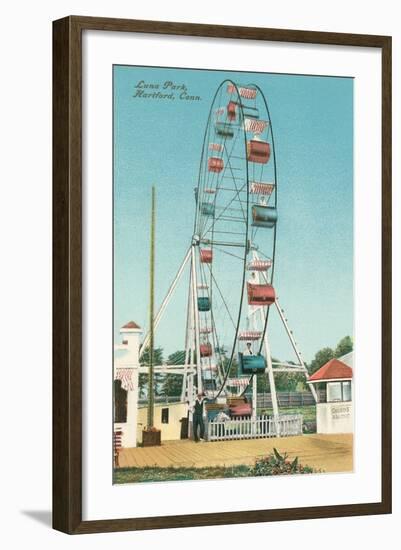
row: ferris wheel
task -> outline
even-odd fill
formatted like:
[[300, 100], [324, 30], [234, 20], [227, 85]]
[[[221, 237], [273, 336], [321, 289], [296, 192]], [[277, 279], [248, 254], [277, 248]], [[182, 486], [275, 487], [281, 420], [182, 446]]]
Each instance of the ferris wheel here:
[[241, 85], [227, 79], [217, 89], [211, 107], [205, 133], [200, 165], [198, 186], [195, 191], [196, 209], [193, 241], [196, 269], [197, 304], [199, 315], [199, 340], [200, 372], [204, 391], [214, 398], [223, 392], [228, 395], [243, 393], [249, 385], [252, 375], [266, 371], [266, 334], [270, 306], [276, 301], [273, 284], [277, 223], [277, 182], [273, 132], [267, 103], [259, 87], [251, 84]]
[[[268, 376], [274, 414], [278, 418], [278, 407], [274, 377], [277, 372], [301, 372], [307, 377], [307, 370], [283, 310], [280, 306], [273, 283], [276, 258], [276, 242], [278, 215], [278, 188], [276, 159], [272, 123], [266, 99], [259, 86], [249, 83], [239, 84], [231, 80], [224, 80], [214, 94], [206, 126], [200, 160], [198, 181], [195, 190], [195, 212], [193, 233], [189, 249], [155, 319], [157, 325], [186, 265], [190, 265], [187, 317], [185, 336], [185, 358], [182, 396], [190, 399], [196, 392], [204, 392], [211, 400], [242, 395], [252, 382], [254, 399], [253, 406], [256, 411], [256, 375]], [[272, 307], [276, 310], [297, 358], [296, 363], [273, 362], [270, 347], [269, 320]]]

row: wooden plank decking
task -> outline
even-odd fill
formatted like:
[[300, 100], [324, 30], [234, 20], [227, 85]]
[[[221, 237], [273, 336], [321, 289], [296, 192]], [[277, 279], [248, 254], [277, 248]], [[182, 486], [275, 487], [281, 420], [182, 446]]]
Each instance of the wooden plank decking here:
[[142, 467], [147, 466], [170, 467], [188, 467], [229, 466], [241, 464], [252, 464], [256, 457], [268, 454], [275, 447], [281, 452], [287, 452], [291, 458], [298, 457], [301, 464], [306, 465], [329, 472], [353, 471], [353, 434], [313, 434], [293, 437], [262, 439], [196, 443], [192, 440], [166, 441], [160, 447], [132, 448], [122, 450], [119, 463], [121, 467]]

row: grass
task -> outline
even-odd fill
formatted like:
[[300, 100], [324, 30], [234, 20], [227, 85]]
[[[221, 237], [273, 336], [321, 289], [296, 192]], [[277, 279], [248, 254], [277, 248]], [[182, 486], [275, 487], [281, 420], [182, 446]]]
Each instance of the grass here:
[[[280, 414], [302, 414], [304, 422], [316, 421], [316, 405], [307, 405], [309, 406], [304, 406], [284, 408], [280, 407]], [[271, 408], [267, 409], [262, 409], [260, 413], [271, 415], [273, 414], [273, 410]]]
[[120, 484], [138, 482], [154, 482], [169, 481], [192, 480], [213, 479], [226, 478], [249, 477], [249, 467], [244, 465], [237, 465], [239, 466], [223, 467], [184, 468], [171, 467], [165, 468], [156, 467], [130, 468], [119, 468], [114, 470], [114, 484]]
[[[280, 414], [302, 414], [303, 418], [303, 433], [308, 434], [312, 433], [316, 433], [316, 405], [306, 405], [308, 406], [290, 407], [286, 408], [280, 407]], [[270, 408], [265, 409], [261, 409], [261, 413], [271, 415], [273, 414], [273, 410]]]
[[195, 468], [197, 467], [168, 467], [162, 468], [157, 466], [140, 468], [136, 467], [124, 468], [115, 468], [114, 473], [113, 480], [115, 484], [122, 484], [138, 482], [151, 482], [197, 480], [229, 478], [264, 476], [302, 474], [309, 474], [317, 471], [310, 467], [299, 464], [298, 457], [291, 461], [286, 453], [280, 454], [275, 447], [271, 453], [263, 457], [256, 458], [253, 466], [242, 465], [238, 465], [226, 467], [222, 466]]

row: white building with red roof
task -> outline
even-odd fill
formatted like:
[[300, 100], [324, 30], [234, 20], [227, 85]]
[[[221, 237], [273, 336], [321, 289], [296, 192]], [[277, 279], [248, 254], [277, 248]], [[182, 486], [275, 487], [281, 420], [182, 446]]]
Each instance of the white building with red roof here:
[[[121, 342], [114, 345], [114, 428], [116, 447], [120, 448], [132, 448], [142, 443], [143, 430], [147, 422], [147, 406], [139, 406], [139, 374], [148, 374], [148, 365], [140, 365], [140, 357], [142, 329], [135, 321], [129, 321], [120, 328]], [[180, 439], [182, 435], [182, 420], [187, 417], [188, 405], [186, 400], [182, 398], [181, 402], [168, 403], [156, 403], [154, 407], [154, 426], [161, 431], [162, 440], [169, 440]], [[192, 369], [184, 365], [163, 365], [154, 365], [154, 373], [184, 374], [184, 372], [193, 373]]]
[[[139, 375], [139, 357], [140, 341], [142, 333], [141, 327], [133, 321], [130, 321], [120, 328], [120, 333], [122, 337], [122, 343], [115, 346], [114, 375], [114, 379], [121, 381], [121, 386], [114, 387], [114, 399], [115, 405], [122, 400], [124, 401], [124, 417], [123, 421], [115, 422], [115, 430], [122, 433], [121, 440], [122, 447], [137, 447], [138, 401]], [[119, 414], [119, 410], [115, 411], [115, 416]]]
[[318, 391], [319, 400], [316, 406], [316, 411], [317, 433], [353, 433], [353, 389], [352, 385], [353, 379], [352, 358], [350, 353], [343, 357], [347, 362], [335, 358], [330, 360], [317, 371], [309, 377], [308, 384], [313, 384]]

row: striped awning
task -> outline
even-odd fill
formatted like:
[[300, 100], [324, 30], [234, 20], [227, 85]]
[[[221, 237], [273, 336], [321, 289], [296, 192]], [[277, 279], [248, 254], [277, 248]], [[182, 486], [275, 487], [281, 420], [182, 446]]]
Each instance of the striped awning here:
[[250, 193], [253, 194], [259, 194], [269, 196], [271, 195], [275, 187], [273, 183], [256, 182], [252, 182], [250, 186]]
[[262, 334], [260, 331], [244, 331], [239, 333], [238, 338], [239, 340], [244, 341], [254, 341], [260, 339], [260, 338]]
[[252, 132], [256, 134], [260, 134], [264, 131], [268, 124], [268, 122], [267, 121], [255, 119], [245, 118], [244, 125], [245, 123], [245, 130], [248, 132]]
[[132, 376], [133, 374], [133, 369], [131, 368], [124, 368], [120, 367], [116, 369], [115, 374], [115, 380], [121, 380], [121, 386], [124, 390], [129, 391], [133, 391], [134, 389], [134, 385]]
[[250, 271], [267, 271], [272, 265], [272, 261], [270, 260], [253, 260], [247, 264], [247, 269]]
[[228, 378], [226, 384], [227, 386], [236, 387], [242, 387], [244, 388], [248, 386], [250, 381], [250, 379], [248, 378]]
[[222, 152], [223, 150], [223, 146], [222, 144], [214, 143], [209, 143], [209, 150], [214, 151]]
[[[241, 87], [239, 87], [238, 90], [241, 97], [248, 99], [254, 99], [256, 98], [257, 90], [253, 88]], [[233, 84], [229, 84], [227, 87], [227, 92], [231, 94], [236, 92], [236, 88]]]

